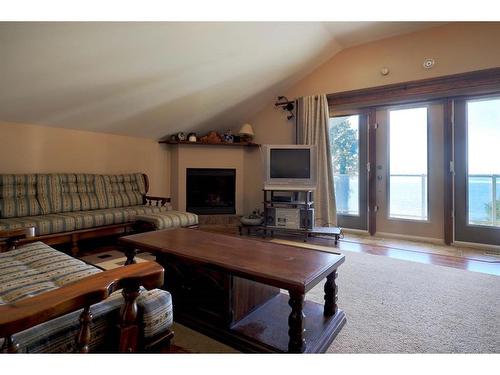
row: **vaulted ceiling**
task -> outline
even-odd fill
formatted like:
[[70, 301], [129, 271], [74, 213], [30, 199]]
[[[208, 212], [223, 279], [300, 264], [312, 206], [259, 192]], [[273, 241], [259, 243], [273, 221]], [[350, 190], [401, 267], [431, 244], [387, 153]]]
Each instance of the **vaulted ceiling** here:
[[431, 23], [406, 22], [323, 22], [182, 23], [178, 22], [20, 23], [5, 23], [0, 23], [0, 121], [26, 123], [144, 137], [158, 139], [177, 131], [182, 131], [234, 128], [250, 118], [289, 87], [344, 48], [393, 35], [435, 26]]

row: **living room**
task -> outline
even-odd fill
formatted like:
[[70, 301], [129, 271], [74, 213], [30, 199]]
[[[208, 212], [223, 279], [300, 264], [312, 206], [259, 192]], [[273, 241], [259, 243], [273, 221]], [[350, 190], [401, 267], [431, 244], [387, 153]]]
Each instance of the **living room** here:
[[[299, 358], [346, 358], [350, 367], [358, 354], [395, 353], [412, 362], [416, 354], [491, 354], [478, 361], [486, 370], [497, 364], [500, 345], [500, 165], [495, 146], [500, 138], [500, 22], [475, 15], [427, 19], [423, 14], [412, 20], [397, 12], [389, 22], [375, 21], [386, 18], [369, 14], [348, 20], [272, 15], [271, 19], [228, 12], [227, 17], [195, 15], [180, 12], [179, 20], [129, 14], [112, 18], [96, 9], [83, 19], [64, 13], [46, 18], [14, 8], [0, 23], [1, 71], [0, 116], [0, 344], [3, 353], [161, 353], [152, 362], [159, 367], [175, 357], [205, 367], [202, 354], [212, 354], [206, 361], [232, 357], [251, 362], [243, 353], [303, 353]], [[306, 363], [292, 355], [290, 372]], [[418, 364], [434, 368], [433, 358]], [[454, 366], [453, 355], [440, 365]]]

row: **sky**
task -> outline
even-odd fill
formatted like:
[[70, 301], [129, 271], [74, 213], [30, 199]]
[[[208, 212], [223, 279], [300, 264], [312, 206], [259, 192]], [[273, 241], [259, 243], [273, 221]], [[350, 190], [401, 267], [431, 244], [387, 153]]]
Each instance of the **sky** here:
[[389, 111], [390, 163], [390, 174], [427, 174], [427, 106], [420, 108], [415, 108], [396, 110]]
[[469, 143], [468, 152], [468, 160], [469, 174], [500, 174], [500, 98], [493, 100], [485, 100], [469, 101], [467, 104], [468, 128], [468, 139]]

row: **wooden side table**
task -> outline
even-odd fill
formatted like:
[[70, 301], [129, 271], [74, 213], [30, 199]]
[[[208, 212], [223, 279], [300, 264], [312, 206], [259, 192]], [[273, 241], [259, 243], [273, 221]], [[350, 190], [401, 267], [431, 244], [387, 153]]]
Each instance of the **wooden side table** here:
[[0, 231], [0, 252], [4, 252], [17, 247], [19, 240], [35, 236], [35, 227], [28, 227], [26, 228], [19, 228], [10, 230]]

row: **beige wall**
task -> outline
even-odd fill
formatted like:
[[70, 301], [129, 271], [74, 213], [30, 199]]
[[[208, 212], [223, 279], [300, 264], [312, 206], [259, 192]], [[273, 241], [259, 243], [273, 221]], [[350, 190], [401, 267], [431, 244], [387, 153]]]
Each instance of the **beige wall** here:
[[[496, 67], [500, 67], [500, 22], [494, 23], [456, 23], [433, 28], [409, 34], [393, 37], [343, 50], [283, 94], [291, 99], [305, 95], [324, 94], [339, 92], [446, 75]], [[256, 134], [256, 141], [263, 143], [286, 143], [294, 140], [294, 123], [287, 120], [283, 112], [275, 108], [270, 102], [268, 106], [251, 120]], [[435, 58], [436, 64], [431, 70], [423, 69], [423, 60], [428, 57]], [[382, 67], [387, 67], [391, 70], [388, 76], [382, 76], [379, 72]]]
[[0, 173], [34, 173], [57, 172], [96, 173], [109, 174], [135, 172], [143, 172], [149, 176], [150, 184], [150, 195], [170, 196], [169, 151], [155, 140], [98, 133], [21, 124], [5, 123], [0, 122]]
[[[397, 36], [343, 50], [283, 94], [291, 99], [306, 95], [339, 92], [458, 73], [500, 66], [500, 23], [454, 23], [409, 34]], [[294, 143], [294, 122], [286, 120], [285, 114], [269, 103], [268, 107], [248, 121], [254, 126], [257, 143]], [[253, 207], [260, 203], [261, 180], [246, 178], [245, 192], [248, 196], [245, 207]], [[428, 71], [422, 67], [423, 60], [429, 56], [435, 59], [436, 65]], [[259, 160], [255, 155], [246, 163], [259, 165], [251, 170], [257, 176], [261, 175]], [[389, 67], [390, 75], [382, 76], [379, 72], [382, 67]]]

